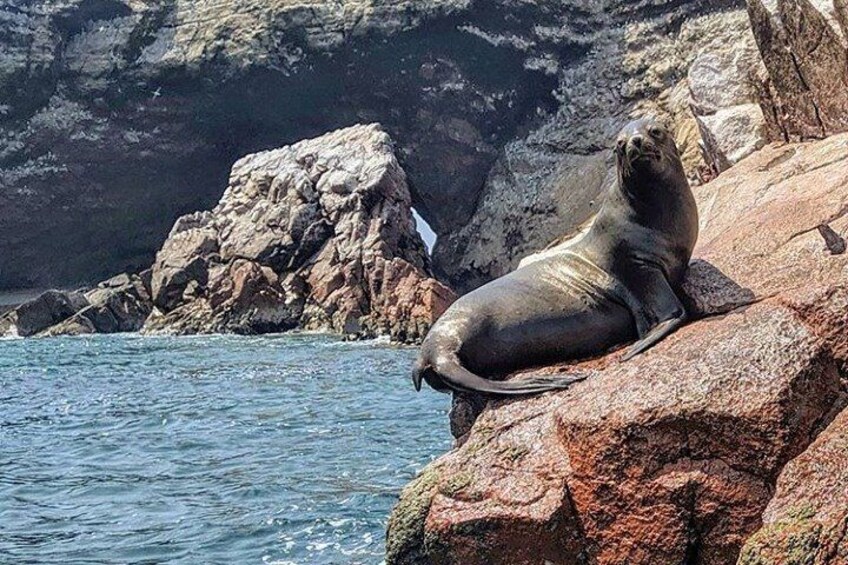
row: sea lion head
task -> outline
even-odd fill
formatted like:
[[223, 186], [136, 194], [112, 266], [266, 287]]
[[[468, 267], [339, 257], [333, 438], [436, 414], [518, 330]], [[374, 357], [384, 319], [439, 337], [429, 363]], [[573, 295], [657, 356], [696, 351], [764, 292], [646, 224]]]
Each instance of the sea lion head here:
[[615, 150], [618, 172], [622, 182], [629, 183], [646, 179], [664, 179], [684, 177], [678, 149], [670, 132], [661, 122], [654, 118], [643, 118], [631, 122], [622, 129], [616, 140]]

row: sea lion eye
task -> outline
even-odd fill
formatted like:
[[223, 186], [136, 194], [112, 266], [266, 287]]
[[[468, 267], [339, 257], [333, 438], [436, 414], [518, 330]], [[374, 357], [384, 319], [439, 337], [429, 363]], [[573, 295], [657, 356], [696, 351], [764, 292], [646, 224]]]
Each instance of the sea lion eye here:
[[663, 137], [664, 133], [664, 132], [661, 127], [655, 126], [651, 126], [648, 131], [651, 136], [656, 139], [659, 139]]

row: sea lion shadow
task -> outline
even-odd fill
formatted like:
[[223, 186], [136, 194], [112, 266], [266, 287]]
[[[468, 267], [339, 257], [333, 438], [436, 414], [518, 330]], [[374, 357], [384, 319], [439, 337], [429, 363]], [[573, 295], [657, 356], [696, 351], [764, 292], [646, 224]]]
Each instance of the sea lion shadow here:
[[693, 259], [690, 264], [681, 287], [681, 297], [690, 319], [694, 321], [712, 316], [724, 314], [749, 305], [756, 301], [757, 297], [752, 290], [739, 284], [728, 276], [712, 263], [703, 259]]

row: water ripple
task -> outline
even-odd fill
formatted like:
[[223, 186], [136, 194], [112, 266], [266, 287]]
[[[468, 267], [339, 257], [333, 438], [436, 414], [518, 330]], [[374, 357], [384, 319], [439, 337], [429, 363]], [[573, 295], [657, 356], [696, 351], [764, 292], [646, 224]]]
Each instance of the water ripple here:
[[434, 393], [415, 395], [407, 378], [414, 351], [381, 343], [346, 343], [321, 335], [246, 337], [143, 337], [131, 335], [33, 340], [2, 340], [0, 350], [0, 563], [249, 563], [279, 565], [381, 563], [385, 521], [401, 487], [450, 442], [445, 422], [448, 398]]

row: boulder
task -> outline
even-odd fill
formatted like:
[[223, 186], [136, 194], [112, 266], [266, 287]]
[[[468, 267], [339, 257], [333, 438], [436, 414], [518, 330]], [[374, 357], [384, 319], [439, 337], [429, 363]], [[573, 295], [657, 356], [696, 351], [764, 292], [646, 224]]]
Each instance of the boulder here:
[[167, 239], [158, 253], [151, 274], [151, 287], [153, 303], [159, 308], [167, 312], [179, 305], [184, 292], [190, 284], [203, 285], [207, 283], [209, 257], [218, 252], [217, 234], [213, 229], [200, 227], [208, 221], [207, 214], [198, 213], [179, 218]]
[[26, 302], [4, 315], [0, 325], [3, 334], [11, 334], [26, 337], [35, 335], [69, 318], [82, 309], [88, 306], [88, 302], [82, 293], [50, 290], [43, 293], [36, 298]]
[[186, 334], [203, 333], [222, 333], [255, 334], [288, 330], [296, 327], [302, 313], [304, 299], [301, 289], [291, 281], [283, 281], [269, 268], [247, 260], [240, 259], [225, 265], [214, 265], [208, 273], [208, 285], [203, 292], [167, 313], [157, 312], [145, 323], [145, 331], [151, 333]]
[[759, 85], [760, 100], [771, 140], [799, 140], [820, 138], [837, 133], [848, 131], [848, 23], [848, 8], [843, 0], [779, 0], [768, 2], [761, 0], [748, 0], [747, 5], [753, 30], [767, 73]]
[[763, 525], [746, 543], [739, 560], [739, 565], [801, 564], [822, 565], [838, 565], [848, 562], [848, 505], [845, 500], [848, 489], [848, 409], [837, 417], [806, 451], [787, 465], [778, 479], [775, 493], [763, 515]]
[[131, 332], [140, 330], [151, 311], [153, 306], [149, 290], [141, 275], [121, 274], [101, 283], [84, 295], [87, 305], [65, 320], [41, 332], [40, 336], [75, 335], [95, 333], [108, 333]]
[[762, 148], [767, 142], [765, 122], [760, 105], [752, 103], [721, 109], [710, 115], [698, 116], [696, 118], [702, 140], [704, 159], [715, 173], [720, 173], [754, 152]]
[[294, 328], [323, 329], [354, 336], [389, 335], [400, 341], [417, 341], [454, 298], [451, 291], [432, 277], [426, 251], [414, 225], [407, 179], [396, 158], [390, 138], [378, 125], [351, 127], [290, 146], [245, 157], [234, 165], [228, 187], [215, 209], [179, 219], [159, 254], [152, 270], [152, 290], [158, 313], [146, 324], [146, 331], [263, 333]]
[[619, 364], [619, 353], [541, 372], [586, 371], [592, 376], [568, 390], [527, 399], [491, 401], [474, 422], [475, 410], [457, 410], [460, 446], [433, 463], [404, 492], [388, 524], [387, 563], [631, 564], [682, 563], [719, 565], [735, 563], [746, 540], [760, 528], [783, 467], [806, 448], [846, 404], [848, 337], [844, 305], [848, 303], [848, 255], [838, 243], [848, 228], [848, 134], [809, 144], [766, 147], [696, 191], [703, 230], [685, 286], [689, 308], [696, 320], [634, 360]]
[[691, 107], [700, 133], [703, 157], [712, 174], [720, 173], [766, 144], [768, 140], [764, 116], [757, 102], [756, 76], [764, 71], [754, 37], [746, 19], [746, 24], [731, 41], [712, 43], [700, 51], [689, 68], [687, 76]]

